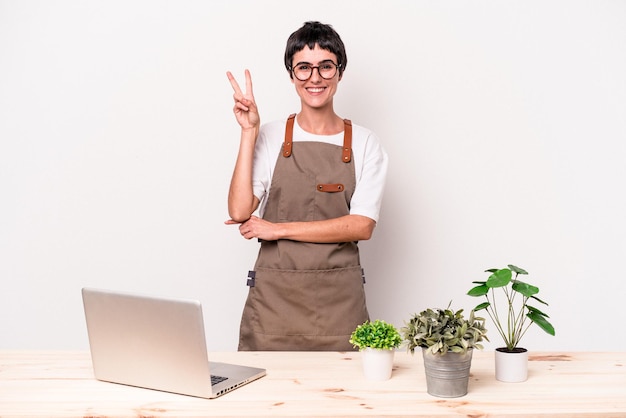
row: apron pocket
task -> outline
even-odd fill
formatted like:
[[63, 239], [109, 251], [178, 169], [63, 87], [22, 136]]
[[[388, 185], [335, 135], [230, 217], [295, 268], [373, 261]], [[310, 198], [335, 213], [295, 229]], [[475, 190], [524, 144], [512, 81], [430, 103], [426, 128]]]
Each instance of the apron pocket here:
[[367, 308], [361, 266], [328, 270], [322, 271], [317, 282], [317, 315], [320, 326], [319, 335], [345, 335], [349, 336], [357, 326], [369, 319]]
[[255, 287], [250, 289], [251, 326], [255, 332], [264, 334], [287, 335], [317, 335], [322, 336], [349, 335], [357, 325], [368, 319], [360, 266], [346, 268], [326, 270], [281, 270], [261, 268], [256, 269]]

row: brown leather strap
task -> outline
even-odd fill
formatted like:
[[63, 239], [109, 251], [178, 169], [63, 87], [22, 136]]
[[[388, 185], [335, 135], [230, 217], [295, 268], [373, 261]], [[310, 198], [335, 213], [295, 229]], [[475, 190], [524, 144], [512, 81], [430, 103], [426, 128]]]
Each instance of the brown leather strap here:
[[351, 161], [351, 155], [352, 133], [352, 124], [350, 120], [344, 118], [344, 140], [342, 154], [342, 162], [347, 163]]
[[292, 153], [293, 137], [293, 131], [295, 118], [296, 114], [291, 114], [287, 120], [287, 123], [285, 133], [285, 137], [283, 145], [283, 149], [282, 153], [284, 157], [290, 157]]
[[336, 184], [318, 184], [317, 186], [317, 190], [321, 192], [335, 193], [336, 192], [342, 192], [345, 188], [343, 184], [339, 183], [334, 183]]
[[[283, 157], [290, 157], [292, 153], [293, 141], [293, 131], [296, 113], [289, 115], [287, 120], [282, 153]], [[351, 160], [352, 128], [352, 122], [348, 119], [344, 119], [344, 138], [342, 150], [342, 161], [348, 164]]]

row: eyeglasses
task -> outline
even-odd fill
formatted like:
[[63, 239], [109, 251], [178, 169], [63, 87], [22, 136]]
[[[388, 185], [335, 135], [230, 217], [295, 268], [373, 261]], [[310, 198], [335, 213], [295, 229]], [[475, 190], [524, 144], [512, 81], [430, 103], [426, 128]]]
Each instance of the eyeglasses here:
[[342, 65], [338, 65], [331, 61], [324, 61], [317, 66], [313, 66], [308, 63], [299, 63], [295, 65], [297, 66], [291, 68], [292, 73], [298, 80], [302, 81], [306, 81], [310, 79], [313, 73], [313, 69], [317, 69], [320, 77], [327, 80], [335, 77], [337, 70]]

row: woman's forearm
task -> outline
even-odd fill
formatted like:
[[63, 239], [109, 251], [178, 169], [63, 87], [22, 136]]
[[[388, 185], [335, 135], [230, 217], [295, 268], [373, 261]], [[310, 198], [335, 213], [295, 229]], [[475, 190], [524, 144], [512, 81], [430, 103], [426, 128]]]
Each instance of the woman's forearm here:
[[258, 199], [254, 196], [252, 186], [252, 170], [255, 144], [258, 133], [258, 129], [242, 129], [239, 150], [229, 189], [228, 200], [228, 212], [231, 219], [238, 222], [242, 222], [250, 218], [250, 215], [255, 211], [258, 204]]
[[374, 220], [360, 215], [347, 215], [338, 218], [316, 221], [275, 223], [253, 216], [240, 224], [239, 229], [242, 236], [247, 239], [257, 238], [268, 241], [283, 239], [306, 242], [323, 243], [331, 243], [360, 241], [370, 239], [376, 224]]
[[337, 218], [319, 221], [297, 222], [293, 222], [281, 224], [277, 224], [279, 235], [282, 239], [289, 239], [297, 241], [324, 243], [347, 242], [369, 240], [371, 237], [376, 224], [373, 220], [367, 217], [358, 215], [348, 215]]

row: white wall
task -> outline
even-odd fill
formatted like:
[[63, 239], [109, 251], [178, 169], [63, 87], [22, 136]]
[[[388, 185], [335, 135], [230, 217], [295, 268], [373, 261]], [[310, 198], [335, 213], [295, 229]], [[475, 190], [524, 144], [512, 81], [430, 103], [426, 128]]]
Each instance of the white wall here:
[[[401, 326], [411, 314], [427, 307], [453, 306], [469, 310], [479, 301], [465, 295], [473, 280], [485, 278], [483, 269], [514, 263], [530, 271], [529, 281], [539, 286], [558, 334], [553, 338], [533, 328], [523, 344], [532, 350], [623, 350], [626, 337], [618, 331], [626, 287], [622, 265], [626, 254], [626, 167], [626, 1], [346, 1], [324, 0], [303, 4], [285, 1], [0, 1], [0, 349], [87, 349], [87, 344], [79, 288], [89, 286], [199, 299], [204, 303], [210, 350], [235, 350], [240, 314], [246, 293], [245, 276], [254, 263], [258, 243], [241, 239], [235, 227], [225, 226], [227, 189], [238, 144], [238, 127], [232, 114], [232, 91], [224, 73], [231, 69], [241, 78], [245, 67], [252, 71], [256, 96], [265, 122], [298, 110], [298, 101], [281, 62], [286, 37], [308, 19], [332, 23], [347, 44], [349, 63], [336, 99], [338, 113], [374, 130], [382, 138], [392, 160], [383, 212], [373, 240], [362, 243], [362, 260], [367, 273], [370, 314]], [[492, 346], [500, 340], [492, 328]]]

